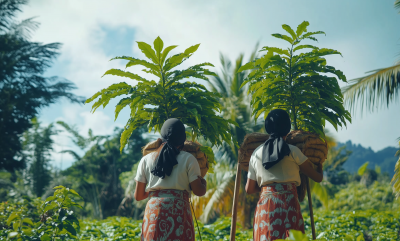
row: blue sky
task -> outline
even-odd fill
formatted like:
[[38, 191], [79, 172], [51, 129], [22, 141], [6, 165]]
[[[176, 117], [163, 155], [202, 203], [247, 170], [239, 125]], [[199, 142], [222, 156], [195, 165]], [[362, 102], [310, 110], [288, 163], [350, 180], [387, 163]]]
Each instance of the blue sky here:
[[[341, 52], [343, 56], [331, 56], [327, 58], [329, 64], [343, 71], [348, 80], [363, 76], [368, 71], [393, 65], [400, 56], [400, 16], [393, 6], [394, 0], [346, 0], [308, 0], [296, 1], [292, 0], [222, 1], [152, 1], [124, 0], [111, 2], [102, 0], [67, 1], [33, 0], [18, 17], [22, 19], [36, 16], [41, 25], [32, 40], [46, 43], [55, 42], [63, 43], [60, 55], [46, 74], [63, 77], [75, 83], [78, 88], [74, 93], [87, 97], [115, 82], [129, 81], [131, 80], [109, 76], [101, 77], [109, 68], [123, 68], [124, 61], [108, 61], [113, 57], [123, 55], [145, 58], [138, 49], [135, 41], [142, 41], [150, 43], [159, 35], [164, 41], [165, 45], [179, 45], [176, 51], [182, 51], [193, 44], [201, 43], [199, 50], [182, 67], [206, 61], [215, 64], [214, 72], [220, 70], [219, 53], [222, 52], [232, 59], [242, 52], [248, 57], [258, 40], [261, 46], [285, 47], [284, 42], [271, 37], [272, 33], [283, 33], [281, 24], [287, 24], [295, 28], [304, 20], [311, 22], [308, 31], [324, 31], [326, 35], [320, 35], [315, 46], [335, 49]], [[396, 146], [396, 138], [400, 136], [400, 128], [398, 124], [400, 117], [400, 103], [398, 101], [387, 108], [373, 113], [353, 113], [353, 122], [343, 129], [336, 132], [332, 126], [327, 125], [339, 142], [351, 141], [377, 151], [389, 146]], [[58, 103], [42, 110], [40, 118], [46, 124], [60, 119], [78, 126], [82, 134], [86, 134], [91, 127], [95, 134], [111, 134], [115, 126], [123, 127], [128, 117], [128, 110], [123, 111], [114, 123], [114, 106], [118, 100], [112, 101], [104, 110], [100, 109], [93, 114], [90, 113], [91, 105], [77, 105], [63, 100]], [[55, 164], [58, 166], [63, 159], [63, 169], [72, 163], [72, 157], [54, 153]], [[72, 147], [66, 136], [57, 138], [58, 146], [55, 151]], [[130, 71], [141, 73], [139, 68]], [[346, 84], [340, 82], [341, 87]]]

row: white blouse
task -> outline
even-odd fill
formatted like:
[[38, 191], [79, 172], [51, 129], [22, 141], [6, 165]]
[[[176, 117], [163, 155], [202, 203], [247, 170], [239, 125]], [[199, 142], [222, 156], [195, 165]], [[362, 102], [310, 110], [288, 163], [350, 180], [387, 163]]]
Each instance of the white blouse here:
[[157, 152], [150, 153], [142, 158], [139, 163], [135, 180], [147, 184], [145, 192], [166, 189], [187, 190], [190, 196], [191, 192], [189, 184], [198, 178], [198, 176], [201, 176], [200, 168], [197, 159], [193, 155], [185, 151], [181, 151], [177, 156], [177, 160], [178, 164], [173, 167], [170, 177], [166, 175], [164, 179], [161, 178], [152, 174], [151, 171], [156, 163], [155, 159]]
[[301, 182], [299, 171], [299, 165], [303, 164], [308, 158], [302, 153], [298, 147], [288, 144], [291, 152], [288, 157], [286, 156], [280, 161], [272, 167], [267, 170], [263, 167], [262, 162], [262, 158], [263, 144], [258, 147], [254, 151], [250, 159], [248, 175], [248, 178], [253, 180], [257, 182], [260, 187], [272, 183], [287, 183], [294, 182], [298, 186], [300, 186]]

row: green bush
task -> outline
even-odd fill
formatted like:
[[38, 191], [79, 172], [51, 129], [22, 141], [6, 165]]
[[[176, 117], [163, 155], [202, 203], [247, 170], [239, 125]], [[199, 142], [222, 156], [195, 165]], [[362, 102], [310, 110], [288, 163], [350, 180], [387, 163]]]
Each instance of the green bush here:
[[40, 198], [34, 199], [31, 203], [26, 200], [23, 200], [16, 203], [10, 202], [4, 202], [0, 204], [0, 240], [39, 240], [43, 241], [52, 240], [65, 240], [68, 238], [76, 238], [80, 230], [80, 224], [71, 207], [82, 207], [74, 201], [81, 198], [78, 193], [71, 189], [66, 188], [62, 186], [58, 186], [53, 189], [55, 189], [54, 195], [49, 197], [44, 202]]
[[[0, 240], [101, 240], [105, 241], [118, 240], [140, 240], [142, 220], [135, 220], [124, 217], [109, 217], [104, 220], [85, 219], [78, 221], [73, 211], [73, 207], [81, 207], [74, 201], [81, 198], [74, 190], [59, 186], [57, 186], [54, 195], [43, 201], [39, 198], [30, 201], [24, 200], [17, 202], [4, 202], [0, 204]], [[315, 210], [314, 216], [317, 240], [330, 240], [334, 241], [345, 240], [400, 240], [400, 211], [392, 206], [392, 211], [380, 211], [372, 209], [366, 210], [333, 211]], [[229, 240], [231, 224], [231, 217], [222, 217], [212, 224], [206, 225], [198, 223], [201, 234], [202, 240]], [[310, 219], [307, 212], [303, 212], [305, 223], [306, 235], [293, 231], [287, 240], [311, 240], [311, 230]], [[387, 188], [376, 181], [364, 196], [372, 195], [368, 192], [376, 192], [375, 196], [362, 199], [383, 199]], [[238, 225], [236, 236], [236, 241], [243, 241], [252, 240], [252, 229], [244, 230]], [[355, 188], [351, 185], [346, 189], [340, 190], [336, 196], [341, 197]], [[201, 240], [196, 226], [195, 227], [196, 240]], [[367, 205], [376, 205], [366, 200]], [[360, 187], [359, 192], [365, 192]], [[338, 204], [342, 199], [338, 198]]]

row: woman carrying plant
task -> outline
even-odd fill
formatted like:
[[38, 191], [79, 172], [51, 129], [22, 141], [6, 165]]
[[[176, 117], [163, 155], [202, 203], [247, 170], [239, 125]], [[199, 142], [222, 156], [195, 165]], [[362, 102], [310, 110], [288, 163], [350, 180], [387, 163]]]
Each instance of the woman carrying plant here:
[[289, 236], [289, 230], [292, 229], [304, 232], [304, 224], [298, 200], [296, 187], [301, 184], [299, 170], [316, 182], [321, 182], [323, 178], [322, 165], [318, 165], [318, 169], [316, 172], [311, 163], [297, 147], [286, 143], [286, 137], [291, 128], [291, 123], [289, 115], [285, 110], [279, 109], [275, 109], [270, 112], [265, 120], [265, 128], [270, 137], [265, 143], [254, 150], [249, 163], [248, 180], [246, 186], [246, 192], [250, 194], [262, 191], [255, 212], [253, 228], [253, 236], [254, 240], [267, 240], [284, 239]]
[[163, 142], [157, 152], [150, 153], [142, 158], [138, 166], [137, 174], [135, 179], [137, 183], [134, 196], [137, 201], [150, 197], [146, 207], [143, 220], [141, 240], [186, 240], [190, 241], [195, 240], [195, 235], [193, 221], [189, 201], [191, 189], [196, 196], [203, 196], [206, 192], [206, 181], [201, 177], [200, 168], [197, 160], [194, 156], [187, 152], [181, 151], [184, 146], [186, 135], [184, 124], [178, 119], [172, 118], [165, 121], [160, 131]]

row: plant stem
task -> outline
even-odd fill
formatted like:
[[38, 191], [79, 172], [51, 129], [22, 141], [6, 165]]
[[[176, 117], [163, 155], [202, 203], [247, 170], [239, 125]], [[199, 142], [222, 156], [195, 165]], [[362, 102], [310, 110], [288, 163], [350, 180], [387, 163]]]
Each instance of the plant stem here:
[[161, 70], [162, 82], [163, 91], [164, 97], [163, 95], [164, 100], [164, 104], [165, 108], [164, 107], [166, 114], [168, 120], [169, 118], [169, 113], [170, 115], [168, 108], [168, 101], [166, 100], [165, 87], [165, 76], [163, 71], [162, 70], [161, 65], [159, 65], [159, 66]]
[[293, 117], [292, 119], [293, 119], [294, 126], [294, 130], [296, 130], [298, 129], [297, 124], [297, 119], [296, 107], [294, 101], [292, 89], [292, 64], [293, 48], [293, 44], [292, 44], [290, 52], [289, 72], [289, 78], [290, 92], [290, 96], [292, 103], [291, 109]]

